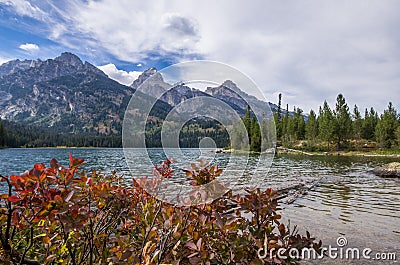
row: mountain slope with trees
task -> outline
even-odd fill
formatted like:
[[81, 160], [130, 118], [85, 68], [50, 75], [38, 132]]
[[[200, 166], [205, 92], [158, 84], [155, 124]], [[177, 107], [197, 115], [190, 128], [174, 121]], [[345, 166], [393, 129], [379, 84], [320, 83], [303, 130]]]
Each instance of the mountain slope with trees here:
[[[160, 147], [160, 128], [163, 120], [174, 106], [187, 99], [198, 96], [212, 97], [213, 96], [181, 84], [172, 87], [164, 81], [160, 73], [154, 68], [148, 69], [130, 86], [125, 86], [111, 79], [96, 67], [87, 62], [83, 62], [76, 55], [66, 52], [55, 58], [46, 60], [16, 60], [0, 65], [0, 118], [4, 120], [2, 127], [9, 133], [1, 139], [1, 146], [17, 147], [22, 146], [30, 147], [51, 146], [82, 146], [121, 147], [122, 121], [124, 117], [126, 108], [133, 93], [139, 96], [139, 102], [145, 104], [154, 100], [164, 93], [151, 110], [147, 126], [146, 139], [149, 147]], [[181, 133], [182, 139], [181, 143], [183, 147], [192, 147], [197, 144], [201, 138], [208, 136], [214, 138], [219, 147], [227, 146], [227, 137], [226, 130], [215, 121], [197, 119], [189, 122]], [[144, 85], [142, 84], [151, 76], [152, 80]], [[138, 105], [139, 115], [148, 115], [141, 112]], [[237, 111], [245, 112], [237, 106]]]

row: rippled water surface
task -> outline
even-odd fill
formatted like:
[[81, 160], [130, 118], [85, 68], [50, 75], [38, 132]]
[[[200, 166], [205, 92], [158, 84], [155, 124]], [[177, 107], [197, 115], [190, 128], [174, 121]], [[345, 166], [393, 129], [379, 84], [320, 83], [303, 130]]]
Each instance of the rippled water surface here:
[[[293, 185], [300, 182], [314, 181], [318, 184], [305, 195], [289, 205], [282, 204], [282, 210], [286, 223], [289, 219], [292, 226], [296, 224], [300, 232], [309, 231], [326, 245], [330, 244], [336, 247], [336, 240], [338, 236], [345, 236], [348, 241], [348, 246], [361, 248], [368, 247], [375, 251], [393, 251], [397, 253], [397, 259], [400, 260], [400, 178], [382, 178], [367, 172], [376, 166], [399, 160], [395, 159], [371, 157], [354, 157], [334, 156], [318, 157], [281, 155], [274, 158], [271, 169], [268, 171], [268, 159], [257, 165], [258, 160], [254, 157], [250, 157], [249, 168], [257, 166], [257, 171], [252, 173], [252, 178], [257, 178], [264, 187], [280, 188]], [[87, 168], [103, 169], [105, 171], [115, 170], [124, 175], [129, 183], [131, 174], [124, 158], [123, 149], [106, 149], [76, 148], [66, 149], [44, 148], [42, 149], [8, 149], [0, 150], [0, 171], [1, 175], [18, 174], [32, 167], [34, 163], [48, 163], [52, 157], [56, 157], [61, 163], [67, 165], [69, 152], [78, 157], [83, 157], [87, 162]], [[224, 168], [232, 158], [229, 154], [214, 154], [210, 152], [201, 154], [217, 162]], [[151, 171], [143, 151], [133, 156], [138, 169], [144, 173]], [[149, 153], [152, 161], [158, 163], [165, 157], [159, 149], [151, 149]], [[184, 150], [184, 156], [191, 160], [200, 156], [199, 150]], [[245, 163], [247, 156], [239, 156], [235, 158], [235, 163]], [[178, 169], [184, 167], [187, 161], [177, 161]], [[346, 264], [351, 262], [340, 262], [336, 260], [331, 264]], [[240, 179], [240, 183], [246, 183], [246, 175]], [[362, 261], [353, 263], [362, 264], [368, 262]], [[175, 151], [171, 151], [168, 155], [173, 155]], [[395, 262], [385, 262], [390, 264]]]
[[[278, 177], [286, 177], [302, 175], [312, 177], [320, 178], [319, 184], [307, 194], [290, 205], [284, 205], [283, 215], [293, 223], [298, 225], [300, 231], [309, 230], [315, 237], [322, 239], [324, 245], [337, 246], [336, 239], [340, 236], [344, 236], [348, 242], [348, 247], [356, 247], [360, 249], [371, 248], [374, 252], [396, 252], [398, 261], [400, 256], [400, 178], [383, 178], [376, 176], [368, 171], [377, 166], [389, 162], [396, 161], [396, 159], [361, 157], [293, 157], [287, 156], [275, 158], [272, 170], [272, 175]], [[328, 264], [376, 264], [379, 262], [371, 260], [350, 261], [336, 260]], [[387, 261], [382, 264], [398, 264], [393, 261]]]

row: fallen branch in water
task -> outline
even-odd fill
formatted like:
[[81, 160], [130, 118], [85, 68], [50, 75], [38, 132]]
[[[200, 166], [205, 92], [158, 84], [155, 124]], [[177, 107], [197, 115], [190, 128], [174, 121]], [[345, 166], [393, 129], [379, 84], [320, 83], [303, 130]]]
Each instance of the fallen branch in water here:
[[316, 186], [321, 182], [322, 178], [321, 178], [317, 180], [308, 181], [296, 184], [276, 190], [278, 195], [278, 200], [281, 200], [287, 198], [284, 202], [286, 204], [290, 204], [292, 203], [299, 198], [307, 194], [309, 190], [313, 189]]

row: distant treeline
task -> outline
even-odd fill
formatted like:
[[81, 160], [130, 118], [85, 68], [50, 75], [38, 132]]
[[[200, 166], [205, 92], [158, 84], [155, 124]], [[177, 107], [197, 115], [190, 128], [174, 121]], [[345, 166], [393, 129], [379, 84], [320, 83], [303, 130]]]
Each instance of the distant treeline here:
[[[198, 148], [200, 140], [206, 137], [212, 138], [217, 148], [221, 148], [225, 147], [229, 145], [229, 136], [227, 131], [223, 125], [217, 121], [213, 119], [202, 119], [196, 118], [190, 120], [184, 124], [182, 128], [179, 132], [179, 146], [182, 148]], [[162, 123], [159, 121], [155, 122], [150, 122], [146, 124], [146, 146], [150, 148], [155, 147], [165, 147], [166, 143], [162, 144], [161, 137]], [[172, 127], [173, 131], [181, 128]]]
[[[98, 132], [62, 133], [54, 128], [43, 128], [32, 125], [27, 125], [5, 120], [0, 120], [0, 147], [54, 147], [58, 146], [77, 147], [122, 147], [122, 141], [121, 132], [111, 135], [102, 134]], [[199, 141], [205, 137], [211, 137], [215, 142], [217, 147], [224, 147], [229, 145], [229, 137], [227, 132], [221, 124], [213, 120], [191, 120], [182, 129], [179, 136], [179, 143], [181, 148], [195, 148], [199, 146]], [[157, 147], [162, 147], [161, 140], [161, 124], [153, 124], [149, 123], [146, 134], [146, 146], [150, 148]]]
[[319, 108], [318, 115], [315, 111], [311, 110], [307, 118], [303, 115], [303, 111], [299, 108], [294, 108], [294, 114], [290, 116], [288, 104], [284, 112], [281, 108], [282, 96], [280, 93], [278, 104], [278, 110], [275, 114], [275, 119], [277, 135], [277, 139], [281, 141], [282, 145], [290, 148], [300, 140], [306, 140], [306, 148], [313, 150], [320, 148], [329, 150], [333, 148], [337, 149], [350, 148], [350, 142], [355, 141], [360, 143], [364, 142], [364, 145], [368, 146], [367, 141], [375, 141], [380, 148], [400, 148], [400, 117], [390, 101], [384, 113], [379, 115], [372, 107], [365, 110], [363, 116], [356, 104], [351, 112], [342, 93], [337, 96], [335, 108], [331, 109], [326, 101]]
[[37, 126], [21, 124], [5, 120], [0, 121], [0, 147], [46, 147], [67, 146], [71, 147], [75, 146], [84, 147], [122, 147], [121, 135], [106, 135], [98, 133], [89, 133], [91, 134], [80, 133], [76, 134], [72, 133], [61, 133], [56, 131], [51, 128], [41, 128]]

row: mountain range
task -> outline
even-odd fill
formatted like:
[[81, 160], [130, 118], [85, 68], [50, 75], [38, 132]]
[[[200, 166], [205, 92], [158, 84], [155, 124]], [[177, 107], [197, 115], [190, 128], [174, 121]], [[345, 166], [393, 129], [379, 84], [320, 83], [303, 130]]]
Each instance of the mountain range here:
[[[71, 53], [65, 52], [53, 59], [41, 60], [14, 60], [0, 65], [0, 118], [11, 122], [44, 128], [52, 132], [67, 134], [104, 135], [121, 135], [122, 122], [127, 104], [134, 92], [144, 102], [151, 102], [158, 98], [157, 102], [151, 114], [161, 121], [171, 109], [187, 99], [203, 96], [216, 98], [227, 103], [242, 116], [247, 108], [247, 102], [251, 102], [255, 112], [265, 112], [268, 106], [273, 110], [277, 109], [276, 105], [259, 100], [238, 88], [234, 82], [227, 80], [217, 87], [208, 87], [204, 92], [181, 83], [173, 86], [165, 82], [162, 76], [154, 67], [145, 71], [129, 86], [125, 86], [110, 78], [103, 72], [89, 62], [84, 62], [78, 57]], [[144, 82], [150, 77], [149, 82]]]
[[[192, 88], [181, 83], [174, 86], [165, 82], [164, 81], [162, 75], [154, 68], [150, 68], [142, 73], [131, 85], [131, 87], [151, 96], [158, 98], [173, 107], [188, 99], [195, 97], [212, 97], [221, 100], [229, 105], [240, 114], [244, 114], [246, 109], [249, 104], [252, 106], [254, 112], [261, 114], [267, 112], [268, 108], [274, 111], [278, 110], [278, 106], [272, 103], [262, 101], [253, 96], [248, 94], [240, 89], [233, 81], [229, 80], [224, 81], [219, 87], [207, 87], [204, 92], [198, 89]], [[149, 77], [153, 77], [149, 81], [144, 83]]]

